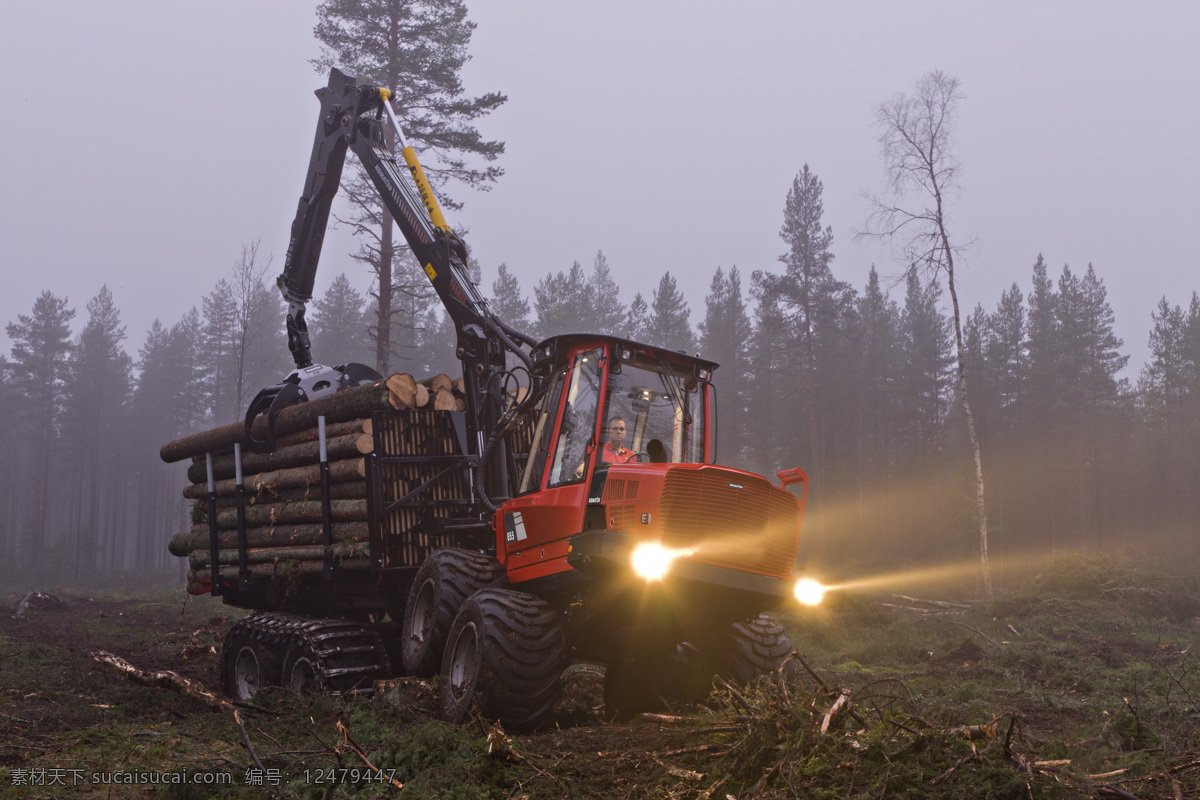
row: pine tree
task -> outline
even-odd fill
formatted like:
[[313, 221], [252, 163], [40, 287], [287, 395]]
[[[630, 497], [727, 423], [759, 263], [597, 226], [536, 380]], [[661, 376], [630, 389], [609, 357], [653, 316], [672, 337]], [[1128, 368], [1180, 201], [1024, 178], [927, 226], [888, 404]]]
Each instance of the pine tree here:
[[67, 299], [55, 297], [50, 291], [44, 291], [35, 301], [31, 315], [18, 315], [18, 322], [6, 324], [6, 332], [12, 343], [11, 375], [23, 400], [17, 408], [24, 432], [28, 435], [31, 449], [29, 500], [21, 563], [41, 574], [47, 570], [44, 555], [47, 544], [46, 520], [50, 504], [49, 468], [64, 400], [71, 348], [69, 324], [76, 311], [67, 307]]
[[747, 416], [749, 360], [752, 329], [742, 296], [740, 275], [735, 265], [727, 274], [718, 266], [710, 284], [710, 292], [706, 297], [705, 319], [699, 325], [700, 352], [703, 356], [718, 363], [721, 368], [715, 373], [714, 382], [720, 389], [720, 457], [723, 463], [738, 465], [744, 463], [747, 438]]
[[1001, 297], [995, 312], [989, 316], [986, 334], [985, 356], [996, 381], [995, 389], [998, 405], [1006, 412], [1004, 429], [1011, 430], [1018, 424], [1026, 377], [1026, 320], [1023, 294], [1015, 282]]
[[668, 270], [661, 278], [653, 296], [647, 330], [649, 339], [648, 343], [674, 350], [682, 350], [690, 353], [695, 351], [695, 339], [690, 323], [690, 309], [674, 278]]
[[[439, 192], [442, 203], [452, 208], [457, 205], [444, 191], [451, 182], [484, 190], [503, 173], [493, 162], [504, 152], [504, 142], [484, 140], [473, 122], [504, 104], [506, 96], [493, 92], [473, 97], [465, 94], [460, 73], [468, 58], [467, 49], [475, 27], [462, 0], [326, 0], [317, 9], [318, 23], [314, 30], [323, 54], [312, 63], [323, 74], [336, 64], [362, 81], [393, 89], [393, 106], [411, 144], [422, 156], [424, 169]], [[393, 293], [398, 289], [415, 295], [428, 290], [427, 281], [410, 258], [403, 259], [403, 269], [396, 270], [397, 247], [390, 213], [382, 207], [368, 181], [361, 175], [345, 189], [356, 211], [347, 221], [361, 237], [362, 246], [354, 257], [372, 267], [377, 279], [376, 370], [387, 375], [392, 357]], [[402, 328], [414, 330], [428, 303], [428, 294], [403, 304]], [[391, 131], [385, 128], [388, 148], [394, 147]]]
[[[23, 520], [21, 516], [24, 510], [22, 502], [24, 470], [21, 463], [26, 461], [27, 438], [16, 425], [5, 451], [5, 457], [0, 460], [0, 564], [8, 566], [0, 567], [0, 574], [6, 574], [9, 567], [19, 564], [17, 553], [20, 545], [16, 538], [23, 529]], [[4, 354], [0, 354], [0, 414], [12, 425], [17, 419], [22, 399], [18, 392], [13, 366]]]
[[1188, 401], [1195, 365], [1189, 350], [1189, 315], [1178, 305], [1172, 307], [1164, 295], [1152, 315], [1153, 326], [1148, 341], [1150, 356], [1140, 375], [1138, 392], [1147, 411], [1153, 454], [1148, 467], [1153, 472], [1145, 484], [1152, 495], [1150, 504], [1157, 512], [1154, 516], [1190, 530], [1193, 516], [1192, 489], [1194, 483], [1195, 417]]
[[626, 316], [626, 309], [620, 300], [620, 288], [613, 276], [607, 260], [602, 251], [598, 251], [595, 257], [587, 289], [590, 318], [584, 329], [604, 334], [615, 335], [622, 329]]
[[1046, 425], [1050, 419], [1056, 379], [1055, 374], [1058, 351], [1057, 297], [1052, 280], [1048, 276], [1047, 267], [1043, 257], [1040, 253], [1033, 267], [1032, 290], [1029, 296], [1028, 337], [1026, 347], [1028, 354], [1028, 392], [1031, 411], [1039, 425]]
[[1025, 496], [1028, 460], [1024, 424], [1027, 388], [1026, 318], [1024, 296], [1015, 282], [1002, 296], [994, 312], [987, 317], [984, 333], [984, 360], [989, 389], [979, 395], [981, 408], [988, 416], [984, 450], [991, 475], [990, 486], [995, 503], [997, 525], [1007, 527], [1006, 543], [1014, 547], [1021, 546], [1021, 536], [1032, 542], [1028, 534], [1039, 525], [1019, 498]]
[[[13, 539], [21, 525], [18, 515], [20, 508], [19, 476], [24, 471], [17, 468], [23, 455], [24, 438], [18, 429], [10, 440], [9, 446], [6, 450], [6, 457], [0, 460], [0, 564], [12, 565], [17, 563], [16, 554], [17, 544]], [[0, 352], [0, 414], [12, 423], [16, 416], [20, 400], [16, 389], [12, 366], [5, 355]], [[5, 571], [0, 568], [0, 575]]]
[[205, 363], [205, 369], [211, 380], [207, 393], [214, 421], [230, 421], [246, 411], [235, 405], [237, 388], [232, 377], [236, 369], [234, 361], [235, 338], [237, 327], [237, 316], [233, 288], [227, 279], [223, 278], [218, 281], [213, 290], [202, 298], [203, 324], [201, 333], [202, 345], [202, 357]]
[[345, 273], [339, 273], [320, 300], [314, 299], [308, 326], [313, 335], [313, 354], [316, 361], [336, 366], [350, 362], [369, 363], [371, 346], [368, 331], [370, 320], [366, 307], [366, 300], [363, 294], [354, 289]]
[[948, 325], [939, 308], [941, 292], [937, 283], [931, 281], [923, 286], [915, 271], [907, 274], [905, 302], [902, 315], [902, 333], [906, 358], [902, 370], [902, 396], [906, 398], [905, 429], [905, 450], [919, 460], [931, 458], [942, 451], [942, 425], [949, 401], [951, 357]]
[[775, 290], [777, 283], [761, 271], [755, 271], [752, 275], [751, 293], [756, 303], [750, 350], [750, 373], [748, 411], [748, 441], [752, 443], [748, 468], [759, 474], [771, 474], [785, 466], [781, 454], [785, 440], [784, 429], [790, 418], [787, 400], [790, 387], [785, 383], [782, 368], [788, 359], [787, 324]]
[[75, 579], [96, 570], [98, 552], [113, 538], [114, 531], [104, 535], [102, 520], [109, 516], [109, 505], [122, 499], [125, 450], [123, 446], [125, 411], [132, 384], [132, 360], [120, 345], [126, 335], [111, 291], [104, 285], [98, 294], [87, 303], [88, 321], [75, 341], [68, 383], [64, 432], [72, 447], [72, 455], [68, 463], [76, 473], [77, 493], [72, 514], [76, 522], [69, 528], [76, 533], [71, 544]]
[[622, 335], [626, 338], [639, 342], [648, 343], [652, 334], [650, 328], [650, 308], [639, 291], [635, 296], [628, 309]]
[[529, 316], [530, 310], [528, 301], [523, 297], [517, 277], [509, 272], [505, 263], [498, 267], [498, 276], [492, 285], [491, 307], [498, 317], [508, 325], [523, 332], [530, 331], [532, 327]]
[[974, 408], [977, 424], [977, 431], [981, 441], [987, 442], [991, 424], [995, 418], [995, 383], [991, 368], [985, 357], [986, 340], [988, 327], [988, 317], [981, 304], [977, 304], [972, 313], [967, 316], [963, 326], [964, 352], [968, 377], [975, 390], [976, 404]]
[[1129, 358], [1117, 352], [1123, 344], [1113, 331], [1114, 315], [1107, 302], [1105, 289], [1090, 263], [1083, 278], [1076, 277], [1066, 265], [1058, 283], [1057, 321], [1059, 352], [1056, 375], [1058, 405], [1062, 409], [1063, 433], [1070, 450], [1062, 465], [1070, 481], [1068, 494], [1072, 516], [1068, 524], [1080, 544], [1095, 537], [1106, 520], [1102, 510], [1104, 493], [1100, 491], [1102, 420], [1113, 407], [1121, 389], [1118, 374]]
[[869, 272], [867, 284], [857, 304], [860, 323], [861, 370], [861, 435], [863, 443], [862, 478], [865, 485], [866, 511], [872, 529], [889, 540], [894, 540], [892, 526], [896, 515], [892, 513], [885, 489], [895, 462], [895, 437], [899, 399], [900, 366], [903, 362], [900, 328], [900, 310], [883, 290], [876, 270], [873, 265]]
[[167, 563], [168, 554], [163, 546], [160, 532], [186, 524], [187, 505], [181, 501], [180, 493], [186, 481], [186, 466], [180, 465], [165, 469], [157, 454], [163, 443], [211, 426], [212, 420], [205, 393], [209, 378], [205, 372], [200, 333], [203, 326], [198, 311], [193, 307], [175, 324], [168, 329], [158, 320], [154, 321], [139, 351], [137, 385], [130, 400], [130, 416], [138, 422], [130, 431], [132, 449], [138, 456], [133, 465], [137, 477], [131, 492], [134, 501], [126, 524], [135, 534], [103, 553], [108, 568], [125, 567], [148, 570], [158, 569]]
[[827, 367], [832, 367], [837, 361], [827, 358], [840, 335], [838, 328], [849, 308], [847, 301], [848, 286], [834, 278], [831, 270], [833, 233], [830, 226], [822, 227], [823, 207], [823, 184], [806, 163], [795, 177], [786, 198], [780, 236], [789, 247], [779, 258], [786, 270], [779, 280], [778, 292], [783, 310], [788, 315], [797, 357], [796, 371], [801, 377], [799, 388], [804, 400], [805, 426], [803, 430], [808, 447], [805, 453], [796, 453], [794, 457], [806, 459], [810, 474], [824, 499], [828, 484], [823, 455], [826, 432], [824, 428], [827, 400], [834, 387], [825, 385], [829, 378]]
[[572, 332], [592, 332], [585, 327], [591, 318], [588, 282], [581, 266], [576, 260], [568, 273], [549, 273], [534, 289], [534, 308], [537, 318], [535, 329], [539, 338]]

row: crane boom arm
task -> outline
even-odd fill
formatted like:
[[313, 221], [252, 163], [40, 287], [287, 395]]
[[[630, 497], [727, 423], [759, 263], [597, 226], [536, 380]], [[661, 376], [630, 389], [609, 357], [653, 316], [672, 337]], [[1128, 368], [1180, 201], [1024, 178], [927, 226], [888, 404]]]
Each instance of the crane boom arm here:
[[[306, 304], [311, 298], [331, 205], [337, 192], [348, 148], [355, 153], [457, 329], [456, 353], [462, 362], [467, 401], [467, 421], [473, 455], [483, 456], [487, 442], [496, 433], [505, 404], [497, 377], [505, 372], [507, 351], [530, 365], [520, 343], [532, 346], [536, 341], [499, 320], [469, 276], [466, 244], [447, 226], [430, 184], [390, 109], [390, 90], [372, 85], [357, 86], [355, 78], [333, 68], [327, 86], [316, 91], [321, 108], [304, 188], [293, 223], [284, 269], [276, 281], [288, 305], [287, 324], [289, 347], [299, 371], [312, 365], [311, 346], [304, 317]], [[491, 477], [487, 491], [505, 493], [506, 477], [499, 452], [489, 459], [497, 463], [483, 472]], [[387, 145], [385, 124], [393, 126], [402, 147], [400, 161]]]

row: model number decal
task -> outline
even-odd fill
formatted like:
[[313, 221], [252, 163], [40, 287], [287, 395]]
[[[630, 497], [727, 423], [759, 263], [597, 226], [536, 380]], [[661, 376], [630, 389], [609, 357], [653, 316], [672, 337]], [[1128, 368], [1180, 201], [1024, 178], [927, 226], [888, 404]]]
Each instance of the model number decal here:
[[506, 542], [511, 544], [520, 541], [525, 540], [527, 536], [521, 512], [505, 513]]

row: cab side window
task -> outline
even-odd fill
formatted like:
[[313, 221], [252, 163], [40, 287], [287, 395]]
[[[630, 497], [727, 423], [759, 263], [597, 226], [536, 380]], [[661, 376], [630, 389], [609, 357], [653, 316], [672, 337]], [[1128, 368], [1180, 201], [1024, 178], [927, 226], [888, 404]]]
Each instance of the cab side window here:
[[595, 349], [577, 356], [571, 370], [560, 432], [555, 448], [548, 488], [583, 481], [586, 472], [587, 447], [594, 435], [599, 404], [602, 369], [603, 349]]

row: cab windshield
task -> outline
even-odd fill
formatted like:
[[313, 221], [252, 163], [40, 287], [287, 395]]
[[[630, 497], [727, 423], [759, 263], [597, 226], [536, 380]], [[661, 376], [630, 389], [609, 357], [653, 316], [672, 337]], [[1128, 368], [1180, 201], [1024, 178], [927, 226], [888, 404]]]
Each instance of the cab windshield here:
[[691, 376], [678, 376], [666, 363], [624, 362], [613, 359], [608, 382], [605, 405], [606, 413], [602, 434], [605, 438], [603, 460], [612, 463], [701, 463], [705, 455], [705, 420], [702, 384]]
[[[704, 463], [706, 450], [705, 384], [689, 374], [677, 374], [667, 363], [644, 358], [630, 362], [607, 357], [605, 348], [597, 348], [577, 354], [569, 366], [557, 370], [548, 391], [538, 406], [536, 427], [518, 491], [522, 494], [540, 489], [544, 478], [547, 489], [584, 481], [591, 448], [596, 446], [598, 468], [614, 463]], [[608, 365], [607, 385], [602, 399], [600, 383]], [[594, 437], [599, 413], [604, 415], [600, 425], [600, 441]], [[555, 430], [561, 404], [561, 421]]]

